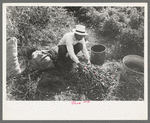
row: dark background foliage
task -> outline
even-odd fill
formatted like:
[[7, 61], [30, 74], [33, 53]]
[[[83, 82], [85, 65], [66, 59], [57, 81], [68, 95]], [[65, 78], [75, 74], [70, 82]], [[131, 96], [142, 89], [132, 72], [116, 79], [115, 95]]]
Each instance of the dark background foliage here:
[[65, 32], [71, 31], [74, 26], [79, 23], [83, 24], [90, 29], [94, 29], [95, 32], [99, 37], [104, 39], [107, 44], [107, 40], [111, 40], [115, 46], [118, 53], [112, 58], [121, 58], [128, 53], [133, 54], [144, 56], [144, 7], [114, 7], [116, 6], [108, 7], [90, 7], [86, 6], [82, 7], [83, 6], [72, 7], [68, 6], [64, 7], [50, 7], [38, 6], [24, 7], [26, 6], [18, 7], [13, 7], [9, 6], [11, 7], [7, 7], [7, 37], [13, 37], [11, 36], [17, 37], [18, 41], [18, 46], [35, 47], [37, 48], [37, 45], [48, 44], [57, 44]]

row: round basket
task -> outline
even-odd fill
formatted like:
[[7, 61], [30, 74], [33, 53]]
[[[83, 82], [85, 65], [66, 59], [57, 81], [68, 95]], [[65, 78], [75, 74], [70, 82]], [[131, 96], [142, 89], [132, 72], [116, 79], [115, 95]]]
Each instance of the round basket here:
[[102, 65], [104, 63], [105, 57], [105, 53], [106, 47], [103, 45], [95, 45], [91, 47], [91, 63], [93, 64]]
[[143, 85], [144, 83], [144, 58], [140, 56], [136, 55], [128, 55], [124, 57], [122, 61], [122, 71], [121, 73], [123, 78], [127, 81], [133, 84], [137, 84], [138, 83]]

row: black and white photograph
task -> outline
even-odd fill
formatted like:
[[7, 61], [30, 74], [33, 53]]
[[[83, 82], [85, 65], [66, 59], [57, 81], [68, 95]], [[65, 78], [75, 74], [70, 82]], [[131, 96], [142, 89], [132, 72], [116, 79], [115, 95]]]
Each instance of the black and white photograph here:
[[147, 20], [147, 3], [110, 4], [84, 4], [80, 3], [76, 4], [50, 4], [28, 3], [24, 4], [3, 3], [3, 43], [6, 45], [3, 45], [3, 58], [5, 58], [5, 82], [3, 79], [3, 93], [5, 102], [13, 103], [16, 102], [46, 102], [53, 103], [57, 102], [69, 103], [76, 106], [88, 105], [95, 102], [103, 102], [103, 104], [111, 102], [115, 103], [122, 102], [134, 102], [135, 104], [142, 103], [146, 104], [147, 98], [147, 53], [147, 30], [145, 29]]

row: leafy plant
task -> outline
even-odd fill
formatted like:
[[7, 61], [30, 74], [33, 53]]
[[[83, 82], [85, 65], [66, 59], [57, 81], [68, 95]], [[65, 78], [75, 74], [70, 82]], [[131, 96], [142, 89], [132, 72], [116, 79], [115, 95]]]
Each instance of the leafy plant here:
[[141, 23], [139, 14], [135, 13], [137, 14], [132, 15], [130, 19], [131, 19], [131, 20], [129, 24], [131, 27], [131, 29], [138, 29], [138, 28]]
[[[92, 15], [93, 11], [97, 10], [96, 9], [92, 7], [81, 7], [76, 14], [76, 16], [80, 22], [83, 22], [87, 24], [87, 26], [91, 23], [92, 23], [92, 18], [93, 20]], [[91, 25], [92, 25], [93, 24], [91, 24]]]
[[121, 27], [119, 22], [118, 22], [113, 18], [111, 18], [107, 20], [104, 22], [103, 29], [103, 31], [102, 36], [106, 37], [107, 36], [114, 38], [115, 37], [119, 34], [120, 30], [120, 26]]
[[144, 32], [142, 35], [142, 30], [138, 30], [126, 28], [124, 28], [121, 33], [120, 37], [121, 51], [122, 54], [126, 53], [126, 54], [130, 53], [128, 54], [137, 54], [143, 56], [144, 56]]

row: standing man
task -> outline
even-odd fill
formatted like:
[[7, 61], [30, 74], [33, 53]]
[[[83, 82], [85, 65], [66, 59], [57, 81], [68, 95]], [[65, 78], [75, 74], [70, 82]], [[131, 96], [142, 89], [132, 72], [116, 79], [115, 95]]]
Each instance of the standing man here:
[[73, 61], [78, 65], [80, 70], [84, 68], [84, 65], [78, 60], [77, 56], [76, 56], [79, 51], [83, 51], [83, 52], [86, 57], [88, 61], [88, 64], [90, 64], [90, 59], [89, 54], [87, 50], [84, 37], [87, 35], [88, 35], [85, 31], [85, 26], [81, 25], [76, 25], [76, 29], [73, 30], [73, 32], [66, 33], [63, 37], [58, 44], [58, 60], [63, 61], [65, 60], [66, 53], [68, 53], [68, 54]]

